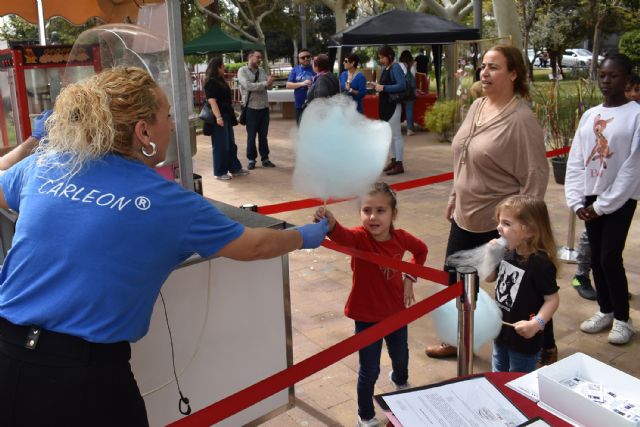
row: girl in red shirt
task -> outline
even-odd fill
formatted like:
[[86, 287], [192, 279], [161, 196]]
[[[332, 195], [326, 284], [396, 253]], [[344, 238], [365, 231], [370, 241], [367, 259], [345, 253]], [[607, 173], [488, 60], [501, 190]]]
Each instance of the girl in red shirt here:
[[[338, 223], [332, 213], [324, 207], [318, 209], [315, 214], [316, 222], [327, 217], [329, 225], [329, 238], [339, 244], [363, 251], [372, 252], [402, 261], [404, 253], [408, 251], [413, 255], [409, 262], [421, 265], [425, 262], [427, 254], [426, 244], [406, 231], [394, 228], [393, 223], [397, 215], [397, 203], [396, 196], [392, 189], [384, 182], [376, 182], [361, 201], [360, 212], [361, 226], [346, 229]], [[353, 275], [352, 288], [345, 307], [345, 315], [355, 321], [355, 332], [359, 333], [394, 313], [401, 311], [414, 302], [413, 284], [416, 279], [399, 271], [358, 258], [352, 257], [351, 264]], [[358, 399], [358, 426], [373, 426], [378, 425], [373, 404], [374, 386], [380, 372], [380, 361], [382, 346], [382, 339], [359, 351], [360, 366], [357, 389]], [[407, 387], [409, 357], [407, 325], [384, 337], [392, 364], [392, 370], [388, 376], [397, 389]]]

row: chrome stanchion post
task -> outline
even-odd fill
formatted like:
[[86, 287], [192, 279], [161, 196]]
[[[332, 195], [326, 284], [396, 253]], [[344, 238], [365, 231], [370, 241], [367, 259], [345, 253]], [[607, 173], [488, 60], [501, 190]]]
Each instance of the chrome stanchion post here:
[[478, 293], [479, 281], [477, 270], [472, 267], [459, 267], [457, 270], [458, 280], [462, 280], [463, 284], [463, 290], [461, 296], [457, 298], [458, 318], [458, 376], [469, 375], [473, 373], [473, 355], [474, 313]]
[[557, 255], [560, 260], [567, 263], [577, 263], [577, 252], [574, 248], [575, 238], [575, 228], [576, 216], [573, 210], [569, 209], [569, 223], [567, 239], [567, 245], [560, 248], [558, 251]]

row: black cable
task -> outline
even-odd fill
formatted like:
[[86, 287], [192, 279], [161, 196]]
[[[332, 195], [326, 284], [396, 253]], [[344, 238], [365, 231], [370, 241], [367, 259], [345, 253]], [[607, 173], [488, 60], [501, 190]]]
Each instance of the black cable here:
[[[170, 340], [171, 352], [172, 364], [174, 376], [180, 397], [179, 400], [179, 412], [183, 415], [189, 415], [191, 412], [191, 408], [189, 403], [189, 399], [183, 395], [180, 387], [175, 365], [175, 359], [174, 348], [170, 326], [165, 302], [162, 294], [160, 291], [160, 296], [163, 307]], [[183, 403], [187, 407], [183, 411]]]

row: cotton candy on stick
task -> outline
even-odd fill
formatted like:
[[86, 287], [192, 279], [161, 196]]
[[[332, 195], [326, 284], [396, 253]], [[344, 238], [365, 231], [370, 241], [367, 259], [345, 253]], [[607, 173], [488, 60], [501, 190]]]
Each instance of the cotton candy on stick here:
[[474, 249], [459, 251], [447, 257], [446, 262], [447, 266], [452, 267], [472, 267], [476, 269], [481, 280], [485, 280], [496, 268], [502, 259], [506, 250], [507, 241], [504, 237], [500, 237], [496, 243], [487, 243]]
[[[480, 289], [474, 312], [474, 328], [473, 351], [477, 353], [479, 349], [497, 337], [502, 327], [502, 317], [501, 312], [494, 299], [487, 294], [483, 289]], [[436, 330], [442, 342], [450, 345], [457, 346], [458, 332], [458, 311], [456, 307], [456, 300], [454, 299], [439, 307], [435, 310], [433, 318]]]
[[391, 139], [391, 128], [387, 122], [369, 119], [357, 112], [355, 102], [347, 96], [337, 95], [330, 98], [315, 99], [305, 109], [298, 131], [293, 133], [296, 144], [296, 163], [293, 179], [294, 186], [296, 190], [320, 199], [356, 197], [365, 194], [370, 185], [379, 178], [385, 163]]

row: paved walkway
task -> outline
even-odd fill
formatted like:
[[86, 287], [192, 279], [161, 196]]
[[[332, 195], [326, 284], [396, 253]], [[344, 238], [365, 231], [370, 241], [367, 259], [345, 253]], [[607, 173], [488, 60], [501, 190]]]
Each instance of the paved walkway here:
[[[354, 322], [344, 316], [343, 309], [351, 284], [349, 258], [343, 254], [322, 248], [295, 252], [290, 255], [290, 276], [294, 363], [298, 362], [352, 335]], [[269, 135], [271, 158], [277, 168], [257, 168], [248, 176], [225, 181], [214, 180], [212, 169], [210, 137], [198, 136], [198, 151], [194, 159], [194, 171], [203, 175], [204, 196], [238, 206], [246, 202], [265, 205], [301, 199], [309, 197], [293, 190], [291, 181], [295, 160], [294, 143], [288, 135], [295, 122], [278, 118], [279, 114], [273, 113]], [[357, 355], [350, 356], [298, 383], [296, 387], [296, 406], [263, 424], [270, 427], [297, 426], [353, 426], [357, 419], [356, 387], [358, 364]], [[560, 307], [554, 319], [556, 339], [561, 358], [580, 351], [635, 376], [640, 378], [640, 339], [637, 334], [627, 346], [614, 346], [607, 343], [606, 333], [588, 335], [579, 331], [578, 324], [597, 310], [596, 303], [582, 299], [569, 284], [576, 266], [564, 265], [560, 270], [558, 279], [561, 301]], [[451, 182], [399, 192], [399, 213], [396, 225], [407, 230], [425, 241], [430, 249], [426, 265], [435, 268], [442, 267], [449, 226], [443, 215]], [[427, 315], [409, 325], [410, 383], [417, 386], [456, 377], [456, 359], [438, 360], [425, 357], [424, 346], [439, 342], [434, 330], [431, 316]], [[389, 184], [451, 171], [450, 144], [439, 142], [436, 135], [421, 132], [405, 139], [405, 174], [384, 178]], [[631, 317], [636, 325], [640, 325], [640, 215], [636, 212], [624, 254], [631, 294]], [[556, 239], [559, 244], [566, 244], [569, 213], [564, 200], [563, 187], [556, 184], [551, 177], [546, 199], [549, 207]], [[330, 206], [338, 219], [347, 226], [357, 226], [359, 218], [357, 203], [350, 201]], [[310, 222], [314, 208], [274, 215], [295, 225]], [[380, 377], [376, 385], [376, 394], [393, 390], [387, 377], [391, 360], [383, 353]], [[424, 298], [440, 290], [440, 285], [420, 280], [415, 287], [417, 300]], [[476, 356], [474, 373], [490, 370], [490, 345]], [[239, 126], [235, 128], [241, 161], [245, 167], [246, 132]], [[582, 223], [576, 225], [576, 235], [582, 232]]]

